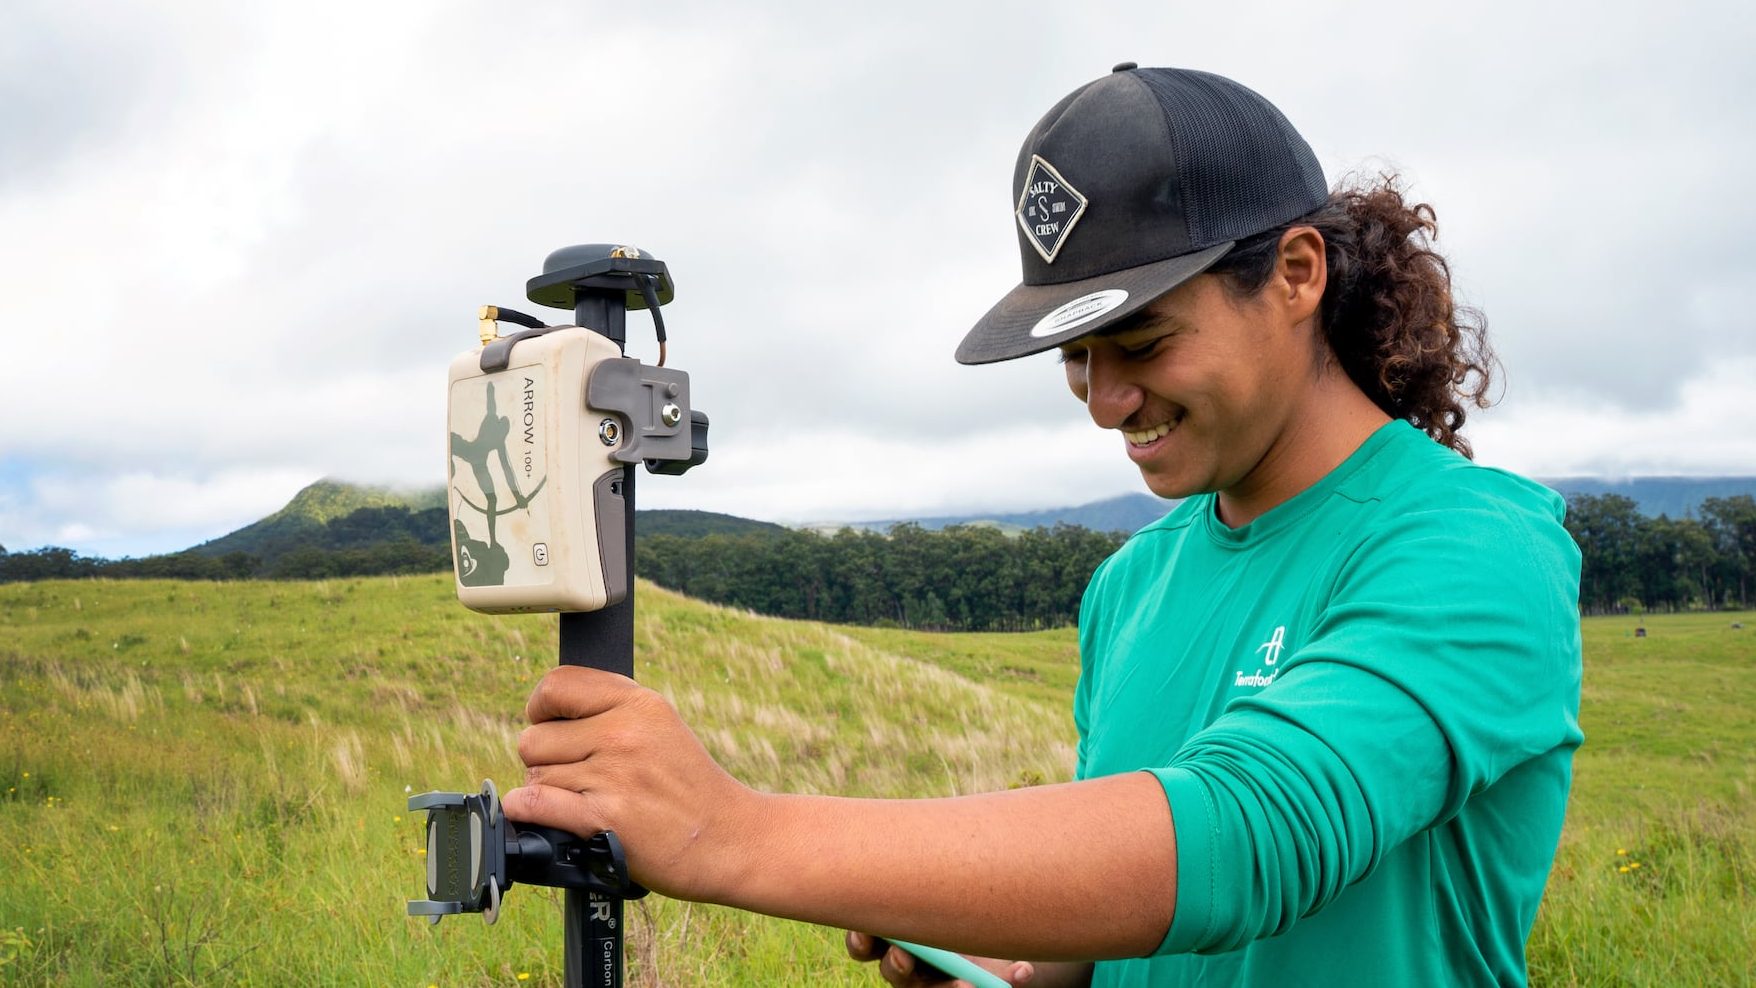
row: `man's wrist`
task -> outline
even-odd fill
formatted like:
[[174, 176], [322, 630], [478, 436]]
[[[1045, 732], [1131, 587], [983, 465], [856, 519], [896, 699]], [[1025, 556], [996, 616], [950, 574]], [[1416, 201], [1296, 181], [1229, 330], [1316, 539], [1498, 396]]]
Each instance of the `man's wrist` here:
[[739, 783], [730, 804], [721, 818], [726, 824], [707, 851], [708, 860], [702, 862], [702, 874], [709, 876], [700, 889], [698, 900], [737, 907], [750, 900], [754, 883], [773, 868], [772, 860], [784, 800], [772, 794], [761, 792]]

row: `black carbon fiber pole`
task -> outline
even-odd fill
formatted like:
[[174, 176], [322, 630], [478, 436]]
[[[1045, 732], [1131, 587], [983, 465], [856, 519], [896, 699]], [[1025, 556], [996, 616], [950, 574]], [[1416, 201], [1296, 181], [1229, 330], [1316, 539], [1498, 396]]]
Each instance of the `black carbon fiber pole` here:
[[[621, 493], [624, 501], [625, 574], [626, 598], [617, 604], [595, 611], [562, 613], [559, 617], [559, 664], [603, 669], [633, 678], [635, 465], [622, 469]], [[564, 988], [622, 988], [624, 977], [624, 901], [619, 897], [569, 888], [565, 893]], [[575, 309], [576, 325], [594, 330], [614, 341], [620, 350], [625, 348], [625, 311], [618, 296], [580, 292]]]

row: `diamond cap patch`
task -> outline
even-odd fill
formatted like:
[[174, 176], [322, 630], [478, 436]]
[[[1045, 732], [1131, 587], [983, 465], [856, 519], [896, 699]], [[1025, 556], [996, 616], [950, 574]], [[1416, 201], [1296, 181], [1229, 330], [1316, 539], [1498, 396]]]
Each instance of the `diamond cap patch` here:
[[1083, 213], [1088, 200], [1064, 180], [1054, 167], [1038, 155], [1033, 154], [1015, 214], [1022, 229], [1045, 262], [1053, 263], [1074, 225]]

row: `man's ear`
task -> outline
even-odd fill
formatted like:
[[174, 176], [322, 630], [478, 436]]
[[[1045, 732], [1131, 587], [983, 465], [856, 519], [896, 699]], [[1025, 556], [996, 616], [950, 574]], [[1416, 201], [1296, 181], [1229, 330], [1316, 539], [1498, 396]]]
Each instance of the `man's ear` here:
[[1295, 226], [1286, 231], [1280, 240], [1278, 261], [1270, 289], [1277, 296], [1274, 300], [1283, 306], [1291, 325], [1298, 325], [1317, 316], [1327, 281], [1326, 246], [1321, 234], [1312, 226]]

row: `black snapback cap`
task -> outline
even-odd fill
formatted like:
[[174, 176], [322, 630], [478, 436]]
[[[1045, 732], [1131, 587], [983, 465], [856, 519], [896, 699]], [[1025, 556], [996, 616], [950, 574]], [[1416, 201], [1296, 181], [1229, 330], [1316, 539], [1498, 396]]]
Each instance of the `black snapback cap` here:
[[1125, 63], [1059, 101], [1036, 125], [1021, 147], [1013, 179], [1015, 214], [1024, 278], [969, 331], [955, 353], [959, 363], [994, 363], [1047, 350], [1125, 318], [1212, 265], [1240, 239], [1289, 222], [1320, 207], [1329, 197], [1322, 171], [1311, 149], [1278, 109], [1254, 91], [1216, 74], [1183, 69], [1138, 67]]

